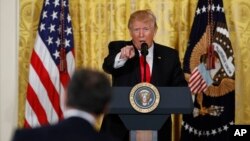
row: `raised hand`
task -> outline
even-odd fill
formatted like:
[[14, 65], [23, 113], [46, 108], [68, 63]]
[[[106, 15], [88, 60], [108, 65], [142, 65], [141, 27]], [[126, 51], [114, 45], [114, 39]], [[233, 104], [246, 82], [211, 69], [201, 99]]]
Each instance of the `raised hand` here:
[[129, 59], [134, 57], [135, 55], [135, 51], [133, 46], [132, 45], [128, 45], [122, 48], [121, 49], [121, 53], [120, 58], [123, 59]]

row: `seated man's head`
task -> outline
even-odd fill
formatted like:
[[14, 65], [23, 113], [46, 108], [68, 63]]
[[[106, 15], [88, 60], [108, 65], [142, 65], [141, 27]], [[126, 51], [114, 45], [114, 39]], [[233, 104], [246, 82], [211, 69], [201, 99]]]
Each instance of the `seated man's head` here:
[[68, 86], [66, 98], [66, 104], [67, 108], [74, 108], [88, 112], [93, 114], [98, 115], [104, 112], [105, 111], [108, 104], [111, 99], [111, 94], [112, 94], [111, 90], [111, 86], [109, 81], [107, 77], [102, 73], [97, 71], [85, 69], [79, 69], [74, 72], [74, 73], [70, 82]]

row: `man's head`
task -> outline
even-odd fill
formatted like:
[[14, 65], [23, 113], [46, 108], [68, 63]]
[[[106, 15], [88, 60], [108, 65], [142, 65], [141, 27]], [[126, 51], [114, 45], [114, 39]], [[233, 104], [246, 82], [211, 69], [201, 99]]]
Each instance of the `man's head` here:
[[139, 10], [132, 13], [129, 19], [128, 26], [133, 42], [137, 49], [140, 49], [142, 42], [146, 42], [149, 46], [149, 47], [152, 45], [154, 37], [156, 33], [158, 26], [157, 28], [156, 18], [152, 11], [147, 9], [148, 10]]
[[96, 115], [103, 113], [109, 102], [110, 101], [112, 92], [111, 91], [111, 86], [109, 81], [107, 77], [102, 73], [97, 71], [85, 69], [80, 69], [75, 71], [70, 82], [68, 86], [66, 100], [66, 106], [69, 107], [76, 108], [80, 110], [83, 110]]

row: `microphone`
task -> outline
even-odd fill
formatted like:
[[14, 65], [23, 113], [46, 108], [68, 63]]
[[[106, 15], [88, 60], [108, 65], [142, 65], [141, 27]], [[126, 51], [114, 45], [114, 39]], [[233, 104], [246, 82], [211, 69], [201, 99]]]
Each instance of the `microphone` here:
[[141, 53], [144, 57], [148, 55], [148, 47], [147, 42], [146, 44], [145, 42], [141, 44]]

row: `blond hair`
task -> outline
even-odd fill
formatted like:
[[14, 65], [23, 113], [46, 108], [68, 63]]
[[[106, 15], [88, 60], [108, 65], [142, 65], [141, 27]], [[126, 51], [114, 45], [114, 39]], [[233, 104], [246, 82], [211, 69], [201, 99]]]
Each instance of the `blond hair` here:
[[145, 22], [150, 22], [154, 23], [154, 28], [157, 29], [158, 27], [156, 22], [156, 18], [152, 11], [149, 9], [145, 9], [147, 10], [140, 10], [136, 11], [130, 15], [130, 16], [128, 24], [128, 28], [131, 29], [132, 23], [136, 21], [141, 21], [147, 23]]

